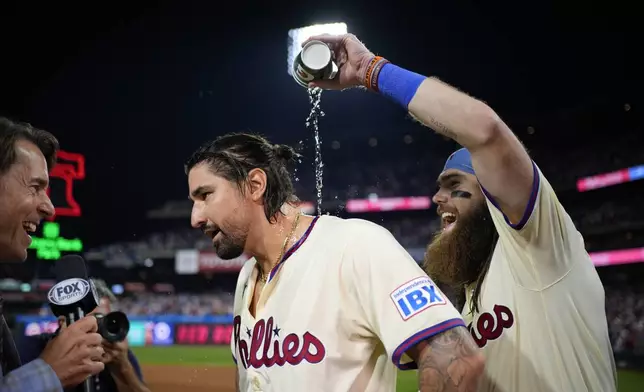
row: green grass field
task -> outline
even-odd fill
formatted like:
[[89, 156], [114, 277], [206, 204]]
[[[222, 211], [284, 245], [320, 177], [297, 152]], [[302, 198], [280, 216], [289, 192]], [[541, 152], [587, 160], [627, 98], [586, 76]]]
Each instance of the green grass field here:
[[[138, 347], [132, 348], [137, 357], [142, 364], [210, 365], [219, 366], [233, 366], [233, 364], [229, 348], [225, 347], [181, 346], [171, 346], [167, 347]], [[644, 385], [644, 373], [632, 371], [621, 370], [618, 374], [619, 378], [619, 392], [633, 392], [642, 391], [642, 385]], [[412, 371], [400, 372], [398, 378], [398, 392], [406, 392], [417, 391], [416, 382], [416, 373]]]

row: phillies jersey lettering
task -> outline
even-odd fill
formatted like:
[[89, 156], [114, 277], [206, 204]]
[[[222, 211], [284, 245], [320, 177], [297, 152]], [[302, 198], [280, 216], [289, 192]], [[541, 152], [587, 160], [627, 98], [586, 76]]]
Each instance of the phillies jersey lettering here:
[[468, 329], [476, 343], [481, 348], [485, 347], [488, 341], [498, 339], [505, 329], [511, 328], [514, 324], [514, 317], [511, 310], [507, 307], [502, 305], [495, 305], [493, 309], [493, 314], [486, 312], [482, 313], [478, 318], [474, 328], [474, 323], [468, 324]]
[[274, 325], [274, 320], [271, 316], [266, 322], [262, 319], [257, 321], [252, 331], [247, 328], [245, 332], [248, 336], [248, 340], [242, 338], [242, 330], [241, 317], [237, 315], [234, 319], [233, 330], [235, 343], [238, 348], [242, 366], [246, 369], [250, 367], [254, 368], [269, 367], [275, 365], [282, 366], [286, 364], [297, 365], [304, 361], [313, 364], [321, 362], [326, 354], [325, 348], [321, 341], [309, 332], [305, 332], [301, 337], [294, 333], [287, 334], [282, 340], [279, 336], [281, 329]]
[[255, 306], [255, 314], [249, 311], [258, 277], [255, 259], [250, 259], [240, 272], [234, 302], [234, 326], [231, 337], [231, 352], [236, 363], [240, 391], [280, 392], [285, 391], [326, 392], [333, 391], [396, 392], [397, 369], [414, 369], [415, 365], [405, 352], [422, 340], [456, 327], [466, 327], [457, 311], [405, 250], [386, 229], [367, 221], [355, 219], [346, 220], [330, 216], [321, 216], [313, 222], [300, 240], [287, 253], [287, 257], [264, 286]]
[[584, 241], [571, 219], [559, 202], [550, 184], [535, 164], [532, 194], [523, 218], [514, 225], [510, 225], [492, 197], [487, 195], [486, 203], [498, 234], [498, 241], [492, 255], [488, 271], [480, 287], [478, 302], [479, 314], [471, 314], [474, 285], [469, 285], [466, 290], [467, 301], [463, 314], [471, 334], [486, 357], [485, 374], [478, 386], [478, 392], [536, 391], [614, 392], [616, 388], [615, 365], [607, 328], [604, 291], [596, 270], [585, 249]]

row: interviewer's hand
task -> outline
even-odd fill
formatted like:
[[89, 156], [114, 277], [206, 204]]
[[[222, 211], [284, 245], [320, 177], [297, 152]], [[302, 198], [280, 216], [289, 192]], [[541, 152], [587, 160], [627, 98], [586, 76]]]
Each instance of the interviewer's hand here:
[[303, 43], [303, 45], [312, 40], [318, 40], [327, 44], [334, 53], [336, 63], [338, 67], [338, 75], [332, 80], [322, 80], [309, 83], [309, 87], [318, 87], [324, 89], [340, 90], [357, 86], [364, 85], [367, 68], [374, 55], [355, 35], [351, 34], [335, 35], [324, 34], [311, 37]]
[[97, 322], [95, 317], [87, 316], [68, 327], [63, 324], [58, 335], [48, 343], [40, 357], [50, 365], [60, 380], [64, 388], [78, 385], [91, 375], [99, 374], [104, 368], [104, 364], [100, 361], [104, 351], [101, 346], [102, 338], [97, 332]]

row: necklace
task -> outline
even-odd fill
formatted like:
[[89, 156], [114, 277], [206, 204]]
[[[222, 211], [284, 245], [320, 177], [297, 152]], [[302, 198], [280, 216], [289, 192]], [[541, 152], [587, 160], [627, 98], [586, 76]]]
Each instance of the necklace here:
[[[274, 265], [276, 265], [281, 261], [284, 256], [288, 242], [289, 238], [293, 236], [299, 222], [299, 219], [302, 214], [298, 213], [290, 231], [289, 235], [285, 238], [280, 254], [276, 260]], [[258, 280], [263, 283], [266, 283], [268, 278], [260, 266], [259, 269]]]

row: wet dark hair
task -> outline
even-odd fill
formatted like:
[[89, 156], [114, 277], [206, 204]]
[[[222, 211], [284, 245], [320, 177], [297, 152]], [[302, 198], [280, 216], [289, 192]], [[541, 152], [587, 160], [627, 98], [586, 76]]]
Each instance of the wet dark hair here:
[[299, 201], [295, 194], [288, 166], [301, 156], [292, 148], [286, 145], [272, 144], [266, 139], [260, 135], [245, 133], [231, 133], [204, 144], [193, 153], [184, 165], [186, 174], [198, 164], [206, 163], [213, 172], [232, 182], [237, 184], [241, 192], [244, 192], [249, 173], [252, 169], [259, 168], [266, 173], [267, 180], [266, 189], [263, 196], [265, 214], [269, 222], [274, 222], [276, 217], [284, 203], [297, 204]]
[[23, 140], [28, 141], [37, 146], [44, 156], [50, 172], [56, 162], [56, 156], [59, 149], [59, 145], [58, 141], [51, 133], [34, 128], [30, 124], [14, 122], [4, 117], [0, 117], [0, 175], [5, 174], [13, 165], [17, 161], [17, 156], [15, 146], [18, 141]]

